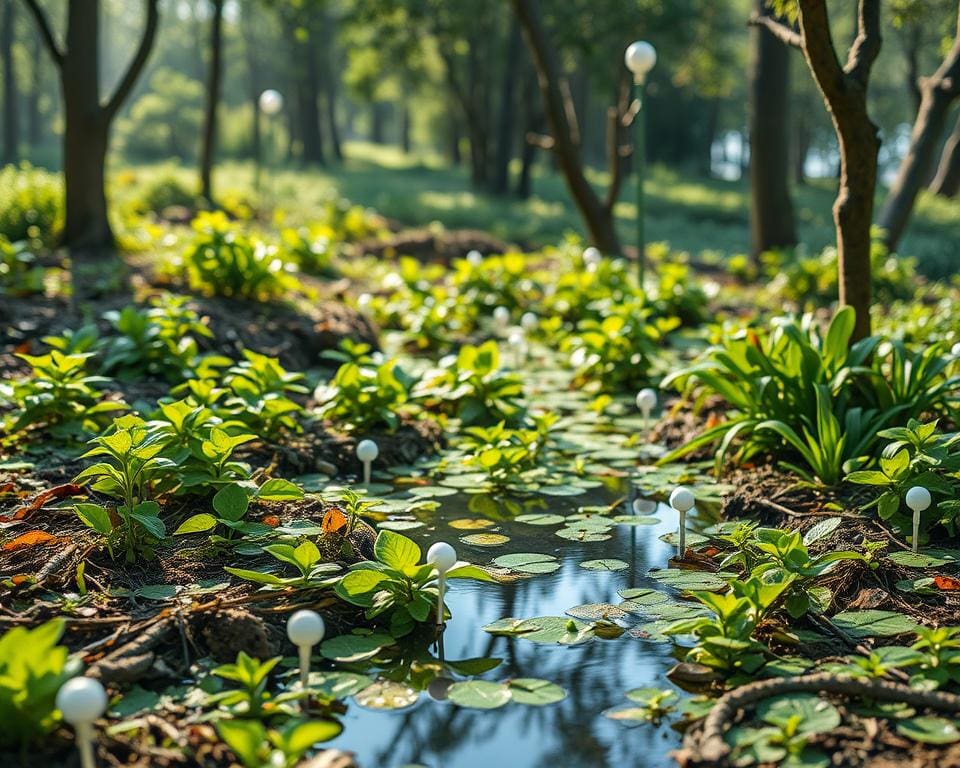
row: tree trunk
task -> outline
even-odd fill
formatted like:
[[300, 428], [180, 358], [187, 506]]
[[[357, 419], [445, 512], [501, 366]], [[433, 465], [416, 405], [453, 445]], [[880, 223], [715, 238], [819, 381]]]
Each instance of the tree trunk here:
[[337, 99], [338, 85], [337, 78], [338, 68], [331, 63], [336, 56], [335, 43], [334, 19], [325, 4], [322, 25], [322, 50], [320, 55], [321, 77], [321, 82], [324, 93], [325, 118], [327, 123], [327, 131], [329, 135], [331, 152], [336, 161], [343, 161], [343, 155], [337, 117]]
[[204, 118], [203, 139], [201, 151], [201, 195], [209, 204], [214, 205], [212, 176], [217, 128], [217, 116], [221, 90], [222, 68], [222, 25], [224, 0], [213, 0], [213, 16], [211, 20], [209, 49], [210, 56]]
[[39, 34], [35, 34], [31, 41], [31, 76], [34, 87], [30, 89], [27, 99], [27, 140], [30, 147], [35, 148], [40, 144], [42, 137], [42, 122], [39, 108], [42, 78], [42, 44]]
[[517, 181], [516, 196], [521, 199], [528, 199], [532, 191], [532, 174], [537, 148], [533, 142], [528, 140], [528, 135], [540, 134], [543, 129], [543, 115], [537, 104], [536, 93], [537, 88], [535, 71], [528, 67], [523, 79], [522, 101], [524, 108], [524, 119], [523, 126], [520, 174]]
[[325, 165], [319, 107], [319, 76], [316, 57], [317, 39], [312, 29], [307, 41], [298, 41], [294, 43], [294, 51], [299, 138], [301, 143], [301, 161], [307, 165]]
[[[262, 158], [262, 129], [259, 105], [259, 97], [261, 92], [260, 81], [260, 70], [257, 59], [257, 47], [255, 38], [254, 25], [252, 20], [253, 8], [252, 4], [241, 10], [240, 30], [243, 39], [247, 70], [248, 97], [252, 114], [251, 156], [258, 168]], [[255, 186], [259, 186], [258, 179]]]
[[409, 106], [405, 101], [401, 108], [400, 143], [403, 154], [410, 154], [412, 150], [411, 131], [411, 116]]
[[[755, 258], [764, 251], [793, 246], [797, 242], [792, 203], [789, 188], [790, 138], [790, 122], [788, 114], [790, 97], [789, 58], [792, 52], [761, 28], [751, 28], [751, 61], [748, 75], [751, 199], [751, 250]], [[756, 0], [756, 13], [760, 15], [772, 13], [765, 0]]]
[[460, 145], [461, 136], [460, 129], [460, 121], [452, 111], [448, 113], [448, 139], [449, 159], [452, 166], [459, 167], [462, 163], [462, 155]]
[[805, 170], [805, 165], [811, 142], [811, 133], [808, 118], [802, 112], [794, 119], [793, 169], [794, 183], [798, 186], [807, 186], [807, 181]]
[[506, 55], [500, 91], [501, 97], [498, 116], [496, 157], [491, 189], [496, 194], [502, 195], [507, 193], [509, 188], [509, 167], [513, 152], [515, 101], [515, 87], [517, 79], [518, 62], [523, 42], [518, 24], [513, 20], [510, 25], [506, 47]]
[[547, 36], [536, 0], [511, 0], [511, 4], [521, 27], [536, 68], [547, 122], [551, 129], [554, 152], [571, 195], [586, 225], [593, 244], [607, 254], [621, 254], [620, 242], [616, 233], [612, 209], [601, 200], [585, 176], [579, 150], [574, 140], [568, 116], [570, 107], [561, 85], [562, 78], [555, 51]]
[[879, 225], [884, 231], [884, 243], [891, 252], [895, 250], [905, 230], [914, 206], [917, 194], [927, 180], [944, 130], [951, 105], [960, 93], [960, 19], [958, 19], [957, 33], [952, 48], [934, 75], [921, 82], [921, 103], [912, 131], [908, 152], [901, 162], [896, 179], [892, 185], [883, 206], [879, 219]]
[[960, 117], [959, 115], [955, 126], [944, 147], [935, 177], [930, 187], [931, 192], [942, 197], [951, 198], [955, 197], [960, 189]]
[[856, 312], [856, 324], [852, 339], [858, 340], [869, 335], [872, 297], [871, 272], [871, 230], [880, 141], [877, 128], [870, 118], [867, 107], [867, 92], [871, 67], [880, 51], [880, 0], [860, 0], [858, 8], [858, 32], [849, 54], [847, 64], [841, 68], [833, 43], [825, 0], [799, 0], [799, 17], [803, 52], [830, 114], [838, 140], [840, 153], [840, 177], [838, 195], [832, 209], [836, 228], [840, 304], [852, 306]]
[[2, 163], [13, 163], [17, 162], [20, 139], [19, 122], [19, 97], [16, 80], [13, 54], [14, 36], [14, 0], [0, 0], [3, 5], [2, 19], [0, 19], [0, 57], [3, 67], [3, 89], [4, 93], [3, 114], [3, 132], [4, 138]]
[[384, 128], [384, 113], [383, 104], [376, 100], [371, 103], [370, 138], [371, 143], [380, 144], [385, 143]]

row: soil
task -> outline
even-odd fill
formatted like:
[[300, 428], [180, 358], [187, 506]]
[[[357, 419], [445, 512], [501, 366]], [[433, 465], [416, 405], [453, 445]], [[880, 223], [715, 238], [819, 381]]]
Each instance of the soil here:
[[394, 258], [398, 256], [412, 256], [423, 261], [449, 263], [456, 258], [462, 258], [471, 251], [479, 251], [483, 256], [506, 253], [516, 248], [484, 231], [474, 230], [450, 230], [434, 231], [430, 229], [411, 229], [404, 230], [389, 237], [365, 240], [354, 245], [354, 252], [360, 255], [370, 255], [382, 258]]

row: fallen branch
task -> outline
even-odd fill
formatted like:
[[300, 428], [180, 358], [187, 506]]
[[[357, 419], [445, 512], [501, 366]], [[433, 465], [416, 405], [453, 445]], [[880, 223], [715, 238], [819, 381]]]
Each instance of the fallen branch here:
[[137, 680], [149, 670], [155, 659], [154, 648], [167, 637], [172, 628], [172, 621], [170, 617], [166, 617], [153, 624], [132, 640], [90, 666], [88, 675], [106, 682], [132, 682]]
[[706, 718], [700, 736], [699, 750], [693, 749], [690, 765], [722, 765], [731, 750], [724, 740], [724, 731], [740, 709], [745, 709], [756, 702], [783, 694], [804, 692], [837, 694], [852, 697], [865, 697], [882, 700], [902, 702], [916, 707], [929, 708], [952, 713], [960, 712], [960, 696], [944, 692], [919, 690], [903, 684], [880, 680], [862, 680], [823, 672], [798, 677], [761, 680], [742, 686], [720, 697]]

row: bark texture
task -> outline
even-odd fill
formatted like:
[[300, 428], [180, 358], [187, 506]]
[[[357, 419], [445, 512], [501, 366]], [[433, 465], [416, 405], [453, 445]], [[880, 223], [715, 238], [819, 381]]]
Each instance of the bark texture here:
[[935, 194], [949, 198], [955, 197], [960, 189], [960, 117], [959, 115], [955, 126], [943, 149], [935, 177], [929, 189]]
[[14, 0], [0, 0], [2, 4], [2, 16], [0, 16], [0, 57], [3, 69], [3, 163], [16, 163], [20, 141], [19, 118], [19, 101], [13, 53], [14, 35]]
[[207, 88], [205, 98], [205, 110], [202, 147], [201, 152], [201, 194], [210, 204], [214, 203], [212, 176], [218, 121], [218, 110], [220, 98], [222, 75], [222, 27], [224, 0], [213, 0], [213, 15], [211, 20], [209, 49], [210, 57], [208, 65]]

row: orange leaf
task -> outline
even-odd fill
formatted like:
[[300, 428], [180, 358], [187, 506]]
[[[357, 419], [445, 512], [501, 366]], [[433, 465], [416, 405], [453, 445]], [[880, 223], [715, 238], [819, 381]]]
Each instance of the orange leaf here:
[[7, 515], [0, 515], [0, 522], [7, 522], [24, 519], [30, 514], [40, 509], [51, 501], [78, 494], [83, 492], [82, 487], [76, 484], [68, 483], [42, 491], [27, 503], [15, 509]]
[[960, 591], [960, 579], [948, 576], [940, 575], [934, 576], [934, 584], [937, 589], [944, 591]]
[[325, 534], [335, 532], [348, 525], [349, 521], [348, 517], [340, 509], [334, 508], [327, 511], [324, 516], [322, 522], [322, 529]]
[[28, 354], [31, 349], [32, 343], [29, 339], [20, 344], [15, 347], [13, 351], [16, 354]]
[[56, 537], [43, 531], [35, 530], [23, 534], [3, 545], [3, 551], [9, 551], [30, 547], [55, 541]]
[[264, 517], [261, 522], [266, 525], [274, 528], [280, 526], [280, 518], [275, 515], [269, 515]]
[[716, 412], [711, 412], [709, 415], [705, 424], [705, 429], [709, 429], [716, 426], [721, 422], [720, 418]]

